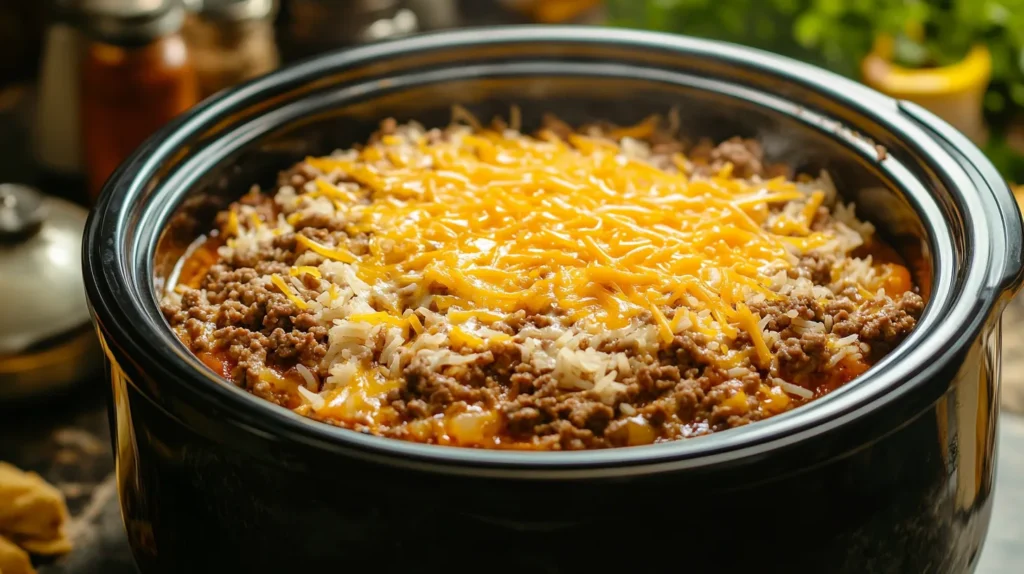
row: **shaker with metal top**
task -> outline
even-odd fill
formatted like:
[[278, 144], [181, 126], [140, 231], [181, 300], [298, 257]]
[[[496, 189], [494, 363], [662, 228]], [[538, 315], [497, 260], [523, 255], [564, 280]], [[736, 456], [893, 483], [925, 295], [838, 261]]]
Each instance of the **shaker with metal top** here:
[[84, 50], [80, 84], [83, 151], [90, 193], [95, 198], [107, 179], [124, 159], [151, 134], [199, 101], [196, 80], [186, 44], [180, 34], [185, 15], [181, 0], [80, 0], [79, 25], [88, 42]]
[[291, 0], [286, 4], [285, 23], [282, 33], [282, 48], [287, 60], [291, 60], [354, 44], [403, 36], [420, 31], [418, 15], [408, 7], [408, 0]]
[[16, 184], [0, 184], [0, 401], [36, 397], [64, 389], [95, 374], [101, 364], [102, 354], [91, 323], [84, 292], [81, 264], [81, 243], [87, 213], [84, 208], [64, 200], [44, 196], [33, 188]]
[[271, 71], [278, 66], [279, 58], [275, 39], [273, 21], [277, 11], [277, 2], [273, 0], [188, 0], [189, 13], [182, 33], [188, 44], [197, 76], [201, 97], [206, 97], [222, 89]]

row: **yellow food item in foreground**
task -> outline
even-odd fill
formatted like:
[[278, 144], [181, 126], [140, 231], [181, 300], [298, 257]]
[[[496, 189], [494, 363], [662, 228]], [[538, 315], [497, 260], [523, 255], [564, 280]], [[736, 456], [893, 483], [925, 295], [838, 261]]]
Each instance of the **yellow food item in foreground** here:
[[68, 512], [63, 494], [35, 473], [23, 471], [7, 463], [0, 462], [0, 536], [5, 537], [27, 551], [42, 555], [62, 554], [71, 550], [71, 543], [65, 532], [65, 525], [68, 519]]
[[27, 553], [12, 542], [0, 535], [0, 574], [35, 574], [36, 570], [32, 566], [31, 562]]

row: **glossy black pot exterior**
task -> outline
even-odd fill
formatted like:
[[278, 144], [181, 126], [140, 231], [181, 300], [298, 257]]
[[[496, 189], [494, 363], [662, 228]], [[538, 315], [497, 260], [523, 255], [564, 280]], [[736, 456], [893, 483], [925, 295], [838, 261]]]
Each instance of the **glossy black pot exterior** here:
[[[363, 47], [314, 59], [242, 86], [205, 103], [144, 145], [111, 179], [89, 223], [84, 254], [89, 298], [109, 362], [120, 503], [135, 555], [144, 574], [194, 572], [297, 572], [364, 567], [391, 573], [415, 568], [441, 571], [632, 572], [709, 567], [721, 572], [746, 568], [791, 572], [968, 572], [976, 563], [991, 511], [999, 382], [1000, 312], [1021, 281], [1022, 220], [1012, 196], [988, 162], [963, 137], [926, 112], [807, 65], [738, 47], [665, 35], [589, 28], [525, 27], [461, 31]], [[686, 133], [719, 137], [740, 134], [759, 137], [770, 155], [796, 162], [804, 169], [827, 167], [861, 212], [889, 236], [915, 239], [926, 256], [919, 280], [929, 284], [929, 305], [915, 334], [867, 375], [820, 401], [763, 423], [679, 443], [584, 453], [511, 453], [419, 445], [367, 436], [309, 421], [220, 382], [176, 341], [157, 310], [157, 294], [187, 243], [204, 231], [218, 207], [309, 153], [323, 153], [359, 140], [385, 115], [443, 122], [451, 103], [465, 103], [486, 117], [519, 103], [527, 123], [552, 110], [572, 122], [601, 116], [625, 123], [677, 105]]]

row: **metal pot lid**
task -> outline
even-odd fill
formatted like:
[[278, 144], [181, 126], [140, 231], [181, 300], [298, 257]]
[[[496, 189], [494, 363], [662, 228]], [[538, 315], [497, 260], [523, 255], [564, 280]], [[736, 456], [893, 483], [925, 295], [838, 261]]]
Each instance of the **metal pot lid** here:
[[88, 324], [89, 314], [84, 292], [80, 254], [87, 210], [68, 201], [45, 196], [33, 188], [18, 184], [0, 184], [0, 301], [4, 310], [0, 315], [0, 358], [35, 351], [47, 341]]

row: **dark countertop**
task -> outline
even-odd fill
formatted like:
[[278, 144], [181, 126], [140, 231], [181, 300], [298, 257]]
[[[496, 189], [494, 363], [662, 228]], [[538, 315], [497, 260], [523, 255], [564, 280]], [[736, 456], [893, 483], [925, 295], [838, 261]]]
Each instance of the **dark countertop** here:
[[105, 402], [106, 387], [101, 380], [94, 380], [70, 394], [44, 403], [23, 405], [16, 411], [0, 411], [0, 459], [38, 473], [61, 490], [65, 495], [72, 518], [68, 526], [68, 533], [75, 547], [70, 554], [49, 563], [40, 563], [40, 574], [127, 574], [136, 572], [123, 527], [117, 502], [114, 468]]

